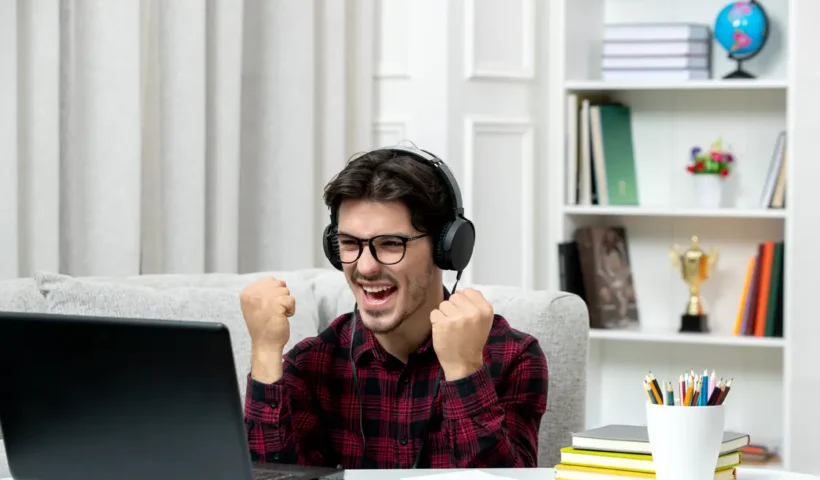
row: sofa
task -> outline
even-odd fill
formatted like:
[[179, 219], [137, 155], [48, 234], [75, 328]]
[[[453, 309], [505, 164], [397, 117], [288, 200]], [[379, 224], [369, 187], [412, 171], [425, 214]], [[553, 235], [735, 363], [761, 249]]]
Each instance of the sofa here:
[[[250, 363], [249, 339], [239, 307], [238, 294], [247, 284], [269, 275], [285, 280], [297, 301], [296, 313], [291, 320], [291, 338], [287, 349], [305, 337], [314, 336], [339, 315], [350, 311], [354, 304], [354, 298], [342, 274], [337, 270], [316, 269], [240, 274], [217, 273], [196, 275], [173, 274], [120, 277], [79, 277], [47, 272], [38, 273], [31, 278], [0, 280], [0, 311], [35, 312], [140, 318], [213, 321], [225, 324], [230, 332], [240, 396], [244, 400], [246, 376]], [[551, 467], [559, 462], [560, 448], [570, 444], [572, 432], [583, 430], [584, 423], [588, 324], [587, 308], [579, 297], [564, 292], [528, 291], [506, 286], [468, 285], [480, 290], [493, 305], [497, 313], [505, 316], [513, 327], [537, 337], [547, 358], [549, 373], [548, 408], [542, 422], [539, 437], [539, 465]], [[5, 452], [0, 438], [0, 479], [9, 475]]]

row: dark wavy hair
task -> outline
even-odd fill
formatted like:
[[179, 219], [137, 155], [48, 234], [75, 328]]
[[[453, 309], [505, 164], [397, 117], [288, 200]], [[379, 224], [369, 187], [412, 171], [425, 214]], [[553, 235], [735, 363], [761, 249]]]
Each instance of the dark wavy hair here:
[[436, 235], [450, 218], [452, 209], [452, 201], [449, 190], [430, 164], [403, 154], [386, 150], [375, 150], [361, 155], [351, 160], [324, 188], [324, 204], [336, 214], [344, 200], [365, 200], [384, 203], [396, 201], [403, 203], [409, 210], [413, 227], [420, 232]]

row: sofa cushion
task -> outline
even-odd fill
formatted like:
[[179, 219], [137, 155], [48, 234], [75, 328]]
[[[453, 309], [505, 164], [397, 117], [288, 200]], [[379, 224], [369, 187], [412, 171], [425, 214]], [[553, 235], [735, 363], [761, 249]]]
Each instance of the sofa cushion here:
[[[206, 283], [212, 288], [183, 286], [186, 282], [181, 277], [179, 282], [129, 282], [122, 280], [104, 281], [100, 279], [75, 278], [67, 275], [48, 273], [39, 273], [34, 276], [38, 287], [44, 297], [47, 313], [190, 321], [206, 321], [222, 323], [229, 328], [240, 395], [244, 403], [246, 378], [250, 365], [250, 341], [240, 308], [238, 294], [246, 284], [252, 282], [248, 276], [241, 281], [225, 277], [225, 281]], [[297, 301], [296, 313], [291, 319], [291, 338], [286, 348], [290, 348], [300, 340], [318, 334], [318, 318], [312, 282], [298, 280], [292, 277], [288, 280], [288, 286]], [[154, 284], [162, 288], [146, 286]]]
[[44, 299], [38, 290], [34, 279], [30, 278], [18, 278], [0, 281], [0, 311], [13, 312], [43, 312], [46, 308], [46, 304]]

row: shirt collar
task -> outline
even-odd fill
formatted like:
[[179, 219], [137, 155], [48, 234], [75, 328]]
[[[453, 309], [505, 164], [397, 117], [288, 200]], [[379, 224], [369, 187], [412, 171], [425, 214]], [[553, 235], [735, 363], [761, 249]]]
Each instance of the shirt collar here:
[[[352, 356], [354, 363], [358, 363], [359, 359], [367, 353], [371, 354], [379, 361], [386, 361], [387, 357], [387, 353], [378, 342], [372, 332], [364, 327], [362, 323], [358, 306], [356, 306], [351, 317], [356, 327], [353, 339], [351, 339], [352, 345], [355, 345]], [[420, 356], [432, 348], [432, 338], [429, 334], [426, 339], [414, 353]], [[444, 300], [450, 299], [450, 293], [446, 287], [443, 287], [443, 296]]]

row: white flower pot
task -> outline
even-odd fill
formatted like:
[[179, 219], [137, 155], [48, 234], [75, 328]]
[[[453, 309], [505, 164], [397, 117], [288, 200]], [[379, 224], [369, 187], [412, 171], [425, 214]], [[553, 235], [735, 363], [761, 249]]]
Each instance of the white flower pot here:
[[698, 207], [705, 209], [716, 209], [721, 207], [724, 179], [722, 176], [715, 174], [693, 174], [695, 186], [695, 196]]

